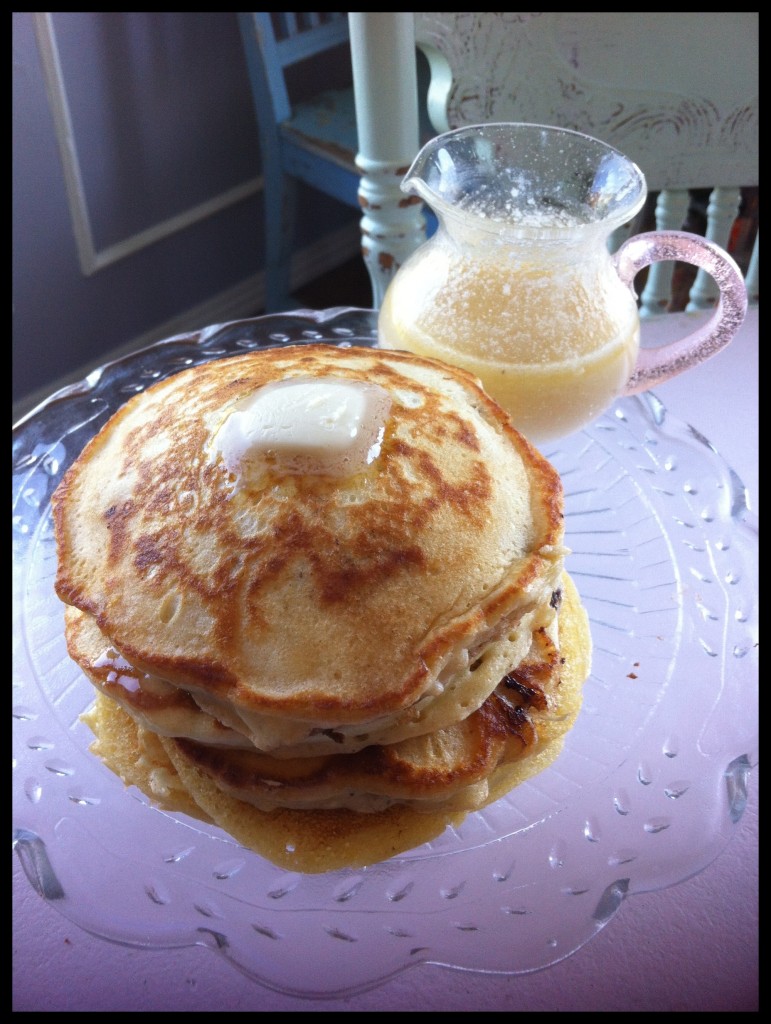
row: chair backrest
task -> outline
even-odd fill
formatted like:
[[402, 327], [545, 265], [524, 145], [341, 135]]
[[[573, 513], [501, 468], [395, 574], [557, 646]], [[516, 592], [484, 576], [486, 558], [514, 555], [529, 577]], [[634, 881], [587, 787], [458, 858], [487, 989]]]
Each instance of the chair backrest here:
[[749, 13], [427, 13], [416, 13], [416, 41], [433, 65], [428, 115], [438, 132], [477, 122], [521, 120], [581, 130], [619, 148], [643, 169], [651, 189], [757, 185], [758, 177], [758, 14]]
[[[591, 134], [621, 150], [643, 169], [655, 206], [648, 212], [657, 227], [681, 228], [701, 189], [708, 190], [705, 235], [727, 249], [748, 190], [758, 186], [758, 13], [570, 13], [420, 12], [394, 16], [411, 21], [412, 40], [427, 56], [431, 74], [426, 100], [430, 121], [436, 133], [471, 124], [498, 121], [520, 121], [557, 125]], [[660, 263], [648, 275], [641, 313], [661, 312], [667, 305], [674, 266]], [[356, 21], [380, 16], [350, 14], [354, 81], [366, 75], [366, 50], [355, 38]], [[691, 293], [698, 307], [714, 302], [714, 282], [700, 271]], [[360, 143], [377, 129], [370, 121], [382, 115], [376, 101], [369, 100], [366, 110], [358, 111]], [[750, 294], [757, 292], [757, 240], [747, 268]], [[408, 65], [414, 56], [402, 45], [401, 60]], [[383, 162], [387, 143], [381, 134], [379, 157]], [[620, 232], [613, 241], [617, 245], [624, 239]]]
[[286, 81], [286, 70], [306, 59], [312, 57], [348, 40], [348, 23], [346, 13], [318, 12], [251, 12], [239, 15], [243, 19], [252, 19], [262, 49], [271, 107], [264, 112], [265, 118], [280, 124], [291, 117], [292, 109]]
[[292, 289], [319, 271], [310, 260], [301, 271], [297, 242], [301, 228], [298, 217], [300, 184], [358, 210], [358, 174], [355, 162], [357, 144], [353, 97], [348, 54], [348, 16], [342, 12], [239, 12], [238, 17], [255, 109], [262, 161], [265, 257], [265, 310], [273, 312], [294, 306]]

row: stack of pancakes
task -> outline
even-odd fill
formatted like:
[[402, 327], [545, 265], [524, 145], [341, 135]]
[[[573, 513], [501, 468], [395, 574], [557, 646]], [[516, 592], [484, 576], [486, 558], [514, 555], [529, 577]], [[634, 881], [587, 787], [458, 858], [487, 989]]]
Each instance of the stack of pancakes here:
[[[591, 649], [586, 613], [564, 566], [561, 481], [553, 467], [512, 427], [506, 415], [466, 372], [406, 353], [314, 344], [256, 351], [191, 367], [132, 398], [109, 420], [69, 469], [53, 498], [58, 560], [56, 591], [65, 604], [67, 648], [98, 692], [87, 719], [97, 738], [93, 749], [127, 784], [137, 785], [156, 805], [216, 823], [244, 844], [282, 865], [308, 871], [371, 863], [420, 844], [552, 762], [578, 712]], [[365, 383], [387, 392], [390, 403], [376, 457], [352, 473], [288, 472], [278, 459], [256, 478], [238, 479], [213, 442], [235, 409], [266, 386], [292, 379]]]

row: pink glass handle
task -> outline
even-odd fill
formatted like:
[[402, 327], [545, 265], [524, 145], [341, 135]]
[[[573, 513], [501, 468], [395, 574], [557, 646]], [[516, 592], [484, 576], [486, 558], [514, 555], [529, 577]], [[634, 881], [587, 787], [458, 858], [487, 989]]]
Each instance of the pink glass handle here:
[[637, 235], [626, 241], [613, 256], [615, 267], [622, 281], [634, 292], [633, 281], [641, 269], [656, 261], [682, 261], [701, 267], [714, 278], [720, 290], [720, 299], [712, 317], [702, 327], [678, 340], [657, 348], [641, 349], [634, 372], [623, 389], [625, 395], [639, 393], [663, 382], [714, 355], [730, 342], [744, 319], [747, 307], [746, 287], [741, 272], [732, 257], [718, 246], [697, 235], [680, 231], [654, 231]]

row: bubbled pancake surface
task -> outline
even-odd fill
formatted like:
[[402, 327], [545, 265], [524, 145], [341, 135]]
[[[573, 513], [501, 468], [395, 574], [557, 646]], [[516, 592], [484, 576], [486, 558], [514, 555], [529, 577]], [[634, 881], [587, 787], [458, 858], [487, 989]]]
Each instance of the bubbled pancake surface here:
[[[404, 353], [312, 345], [253, 352], [192, 367], [130, 399], [92, 440], [67, 473], [53, 499], [58, 556], [57, 594], [92, 617], [109, 643], [134, 666], [190, 691], [250, 712], [326, 727], [392, 722], [421, 700], [422, 717], [446, 690], [435, 683], [447, 666], [468, 664], [467, 653], [502, 622], [513, 636], [521, 617], [546, 607], [562, 568], [561, 486], [555, 470], [511, 427], [506, 416], [465, 372]], [[315, 476], [272, 476], [256, 488], [238, 488], [212, 453], [212, 439], [231, 407], [260, 387], [281, 378], [331, 376], [376, 383], [391, 393], [392, 407], [379, 457], [363, 472], [342, 480]], [[462, 690], [445, 699], [446, 708], [461, 700], [479, 707], [498, 680], [466, 671]]]
[[[522, 709], [522, 716], [504, 712], [489, 702], [451, 738], [438, 736], [418, 754], [414, 744], [388, 761], [388, 751], [383, 755], [392, 768], [400, 761], [435, 769], [431, 786], [408, 794], [419, 798], [408, 805], [393, 805], [374, 814], [340, 809], [295, 809], [261, 810], [223, 788], [224, 776], [205, 761], [190, 755], [189, 745], [162, 738], [165, 771], [175, 774], [188, 800], [192, 800], [199, 816], [209, 817], [242, 843], [280, 866], [313, 873], [374, 863], [435, 838], [450, 824], [459, 825], [469, 810], [482, 807], [548, 766], [556, 758], [580, 708], [582, 687], [591, 666], [591, 640], [587, 616], [571, 579], [563, 575], [563, 601], [559, 615], [559, 653], [555, 660], [547, 642], [540, 644], [508, 687], [503, 682], [497, 693], [508, 689], [510, 705]], [[159, 802], [142, 773], [125, 771], [145, 731], [115, 702], [100, 694], [88, 722], [97, 735], [96, 751], [115, 772]], [[485, 738], [498, 754], [487, 757], [483, 771], [477, 773], [471, 760], [481, 752]], [[441, 756], [430, 766], [427, 755], [441, 749]], [[356, 761], [356, 755], [340, 755], [339, 762]], [[236, 769], [235, 778], [240, 785], [246, 781]], [[166, 808], [169, 804], [168, 792], [180, 793], [167, 785]], [[191, 812], [181, 801], [178, 809]], [[241, 757], [237, 750], [225, 755]], [[481, 717], [489, 721], [474, 724]]]

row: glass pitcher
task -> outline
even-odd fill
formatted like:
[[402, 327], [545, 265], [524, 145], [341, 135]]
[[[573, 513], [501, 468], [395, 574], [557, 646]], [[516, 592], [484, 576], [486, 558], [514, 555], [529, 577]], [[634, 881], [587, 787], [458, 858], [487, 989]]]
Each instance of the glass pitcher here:
[[[640, 169], [620, 151], [578, 132], [531, 124], [495, 123], [458, 129], [436, 137], [422, 148], [401, 184], [404, 192], [418, 194], [437, 214], [438, 231], [399, 268], [387, 290], [379, 315], [378, 344], [445, 360], [471, 371], [511, 415], [514, 425], [537, 444], [571, 433], [593, 420], [619, 395], [645, 390], [715, 353], [730, 341], [744, 318], [747, 299], [741, 272], [726, 252], [699, 236], [677, 231], [641, 233], [626, 241], [614, 256], [608, 251], [611, 232], [632, 220], [646, 199], [646, 182]], [[708, 323], [675, 343], [655, 349], [641, 349], [639, 316], [633, 281], [640, 269], [656, 260], [682, 260], [704, 268], [720, 285], [720, 301]]]

